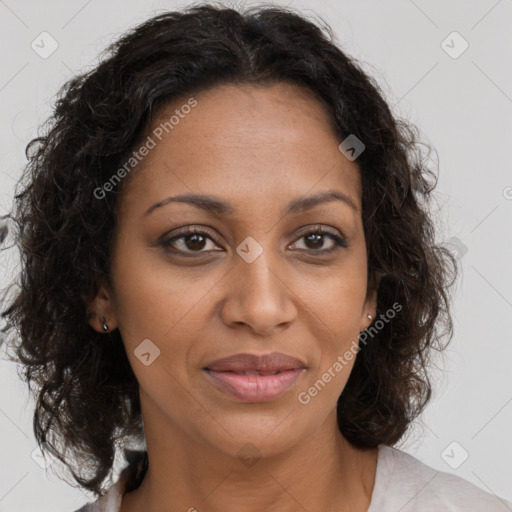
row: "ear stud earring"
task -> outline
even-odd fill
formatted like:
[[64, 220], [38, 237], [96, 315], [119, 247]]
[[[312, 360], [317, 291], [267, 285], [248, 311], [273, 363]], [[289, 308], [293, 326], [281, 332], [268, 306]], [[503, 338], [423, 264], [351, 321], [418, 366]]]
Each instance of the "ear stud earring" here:
[[101, 318], [103, 331], [108, 334], [109, 328], [104, 317]]
[[371, 322], [373, 318], [371, 314], [368, 314], [367, 317], [368, 317]]

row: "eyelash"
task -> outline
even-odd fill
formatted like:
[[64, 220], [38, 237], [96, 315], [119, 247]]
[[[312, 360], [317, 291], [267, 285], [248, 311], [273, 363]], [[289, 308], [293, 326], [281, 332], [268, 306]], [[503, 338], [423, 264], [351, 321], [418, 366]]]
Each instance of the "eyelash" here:
[[[202, 229], [192, 227], [185, 230], [171, 238], [159, 240], [159, 245], [163, 247], [167, 252], [180, 253], [183, 255], [195, 257], [195, 254], [199, 255], [211, 251], [183, 251], [170, 248], [174, 242], [180, 239], [185, 238], [189, 235], [197, 234], [206, 237], [218, 245], [211, 235], [206, 231]], [[350, 245], [346, 238], [338, 236], [322, 227], [316, 227], [300, 235], [300, 236], [296, 241], [313, 234], [318, 235], [325, 235], [332, 239], [335, 245], [329, 249], [299, 249], [302, 251], [307, 251], [319, 254], [330, 254], [342, 248], [348, 248]]]

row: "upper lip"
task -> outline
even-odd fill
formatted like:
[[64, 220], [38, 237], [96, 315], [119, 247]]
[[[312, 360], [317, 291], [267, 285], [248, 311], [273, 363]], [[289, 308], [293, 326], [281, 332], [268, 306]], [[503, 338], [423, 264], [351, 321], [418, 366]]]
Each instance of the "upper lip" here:
[[278, 352], [259, 355], [247, 353], [243, 353], [237, 354], [213, 361], [207, 364], [204, 369], [215, 371], [231, 371], [235, 372], [254, 371], [266, 372], [279, 371], [302, 368], [306, 367], [305, 363], [300, 359]]

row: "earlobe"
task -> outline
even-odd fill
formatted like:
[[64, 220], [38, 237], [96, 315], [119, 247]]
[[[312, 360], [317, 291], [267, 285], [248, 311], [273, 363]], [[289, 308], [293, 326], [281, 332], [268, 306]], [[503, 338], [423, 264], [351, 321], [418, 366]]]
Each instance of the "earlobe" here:
[[372, 309], [372, 313], [367, 313], [364, 316], [359, 332], [361, 333], [369, 327], [375, 319], [376, 314]]
[[374, 320], [376, 318], [377, 302], [377, 296], [378, 288], [380, 280], [373, 279], [371, 283], [369, 283], [367, 294], [363, 310], [362, 319], [362, 324], [360, 332], [364, 331]]
[[89, 302], [88, 313], [88, 320], [91, 327], [98, 332], [103, 333], [108, 333], [117, 328], [117, 321], [114, 309], [113, 298], [112, 293], [103, 285], [101, 285], [95, 297]]

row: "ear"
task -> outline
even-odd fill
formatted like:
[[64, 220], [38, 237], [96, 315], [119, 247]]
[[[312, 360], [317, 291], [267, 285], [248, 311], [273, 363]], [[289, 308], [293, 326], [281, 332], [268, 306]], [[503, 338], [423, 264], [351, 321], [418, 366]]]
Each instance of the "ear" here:
[[103, 326], [103, 318], [108, 326], [108, 333], [118, 327], [115, 311], [113, 296], [113, 292], [106, 286], [101, 284], [95, 296], [88, 303], [88, 320], [91, 327], [98, 332], [105, 333]]
[[[367, 293], [362, 312], [361, 319], [360, 328], [360, 332], [365, 330], [376, 318], [377, 306], [377, 294], [381, 276], [373, 275], [371, 279], [369, 280], [367, 288]], [[372, 315], [372, 319], [368, 318], [368, 314]]]

